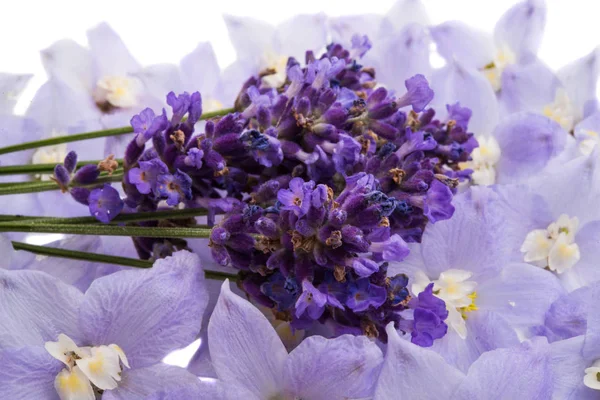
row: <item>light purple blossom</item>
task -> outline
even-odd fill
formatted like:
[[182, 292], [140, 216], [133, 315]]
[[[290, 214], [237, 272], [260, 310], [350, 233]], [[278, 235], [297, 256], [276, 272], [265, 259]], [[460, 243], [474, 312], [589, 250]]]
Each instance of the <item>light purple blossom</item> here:
[[92, 190], [88, 199], [90, 214], [95, 217], [100, 221], [107, 224], [109, 222], [120, 213], [124, 206], [124, 203], [120, 196], [119, 192], [109, 184], [105, 184], [102, 188]]

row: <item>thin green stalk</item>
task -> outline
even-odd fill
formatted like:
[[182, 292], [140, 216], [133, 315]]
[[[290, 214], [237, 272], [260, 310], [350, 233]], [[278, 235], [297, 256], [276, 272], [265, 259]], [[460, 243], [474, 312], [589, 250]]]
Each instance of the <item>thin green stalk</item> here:
[[[132, 133], [134, 129], [130, 126], [123, 127], [103, 130], [77, 134], [55, 137], [8, 146], [0, 148], [0, 155], [29, 149], [33, 149], [41, 147], [91, 139], [105, 137], [115, 136]], [[229, 108], [205, 113], [199, 119], [203, 120], [225, 115], [235, 111], [233, 108]]]
[[[71, 250], [33, 245], [21, 242], [12, 241], [13, 249], [18, 250], [27, 251], [36, 254], [54, 257], [85, 261], [118, 265], [140, 268], [151, 268], [153, 264], [151, 261], [125, 257], [115, 256]], [[229, 279], [234, 281], [238, 280], [236, 275], [218, 271], [204, 270], [206, 279], [222, 280]]]
[[[55, 167], [57, 163], [48, 163], [44, 164], [34, 164], [16, 165], [12, 165], [0, 166], [0, 176], [4, 175], [27, 174], [34, 174], [53, 173]], [[103, 160], [92, 160], [90, 161], [82, 161], [77, 163], [77, 168], [90, 164], [97, 164]], [[115, 159], [115, 161], [122, 165], [124, 161], [121, 159]]]
[[[6, 195], [30, 193], [34, 193], [47, 191], [60, 190], [60, 188], [57, 183], [50, 181], [35, 181], [31, 182], [21, 182], [9, 183], [5, 185], [0, 185], [0, 195]], [[108, 175], [99, 177], [94, 184], [88, 185], [80, 185], [74, 184], [70, 187], [94, 187], [99, 184], [113, 182], [121, 182], [123, 178], [123, 174], [119, 172]]]
[[0, 232], [50, 233], [59, 234], [93, 235], [100, 236], [125, 236], [148, 237], [173, 238], [209, 238], [211, 230], [203, 228], [142, 227], [136, 226], [100, 225], [53, 224], [51, 223], [31, 223], [23, 222], [19, 223], [9, 222], [0, 223]]
[[[131, 222], [154, 221], [169, 219], [182, 219], [199, 216], [207, 215], [207, 210], [202, 208], [188, 208], [188, 209], [130, 213], [126, 214], [120, 214], [111, 221], [110, 224], [115, 224]], [[27, 216], [17, 215], [0, 215], [0, 224], [8, 222], [35, 224], [99, 224], [102, 223], [92, 216], [63, 218], [55, 217]], [[197, 225], [196, 227], [208, 229], [210, 228], [204, 225]]]

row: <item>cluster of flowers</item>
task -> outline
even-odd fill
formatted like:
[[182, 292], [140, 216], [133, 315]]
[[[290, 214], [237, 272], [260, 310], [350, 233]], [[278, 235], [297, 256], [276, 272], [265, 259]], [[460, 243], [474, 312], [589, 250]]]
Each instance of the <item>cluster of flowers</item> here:
[[[242, 288], [260, 303], [276, 311], [296, 329], [306, 329], [315, 321], [335, 321], [337, 333], [365, 333], [385, 340], [388, 322], [413, 333], [413, 341], [428, 346], [446, 333], [445, 314], [420, 307], [425, 301], [409, 303], [421, 311], [406, 321], [399, 314], [409, 307], [408, 278], [402, 274], [387, 279], [385, 261], [402, 261], [409, 252], [406, 242], [419, 242], [426, 224], [451, 218], [454, 208], [451, 202], [459, 181], [469, 177], [471, 170], [459, 170], [459, 164], [468, 160], [477, 143], [466, 127], [472, 112], [456, 104], [448, 107], [449, 115], [445, 123], [434, 119], [434, 110], [425, 108], [434, 96], [425, 78], [419, 74], [406, 81], [407, 94], [397, 97], [383, 87], [375, 88], [374, 71], [358, 64], [351, 56], [361, 56], [371, 47], [367, 37], [354, 37], [351, 51], [333, 43], [318, 60], [308, 51], [304, 69], [290, 57], [285, 84], [274, 89], [265, 85], [261, 77], [248, 79], [236, 101], [238, 111], [206, 123], [203, 133], [195, 134], [195, 126], [202, 114], [202, 99], [199, 93], [166, 96], [173, 114], [169, 121], [165, 111], [158, 115], [148, 108], [131, 120], [136, 135], [124, 151], [124, 201], [110, 184], [93, 190], [78, 188], [70, 192], [76, 200], [89, 206], [91, 215], [107, 223], [126, 207], [138, 211], [155, 211], [163, 200], [169, 207], [208, 207], [213, 214], [208, 223], [214, 223], [214, 213], [227, 211], [226, 217], [211, 233], [210, 244], [216, 262], [243, 270]], [[158, 239], [136, 238], [136, 249], [142, 258], [158, 258], [186, 245]], [[63, 164], [56, 167], [59, 182], [67, 188], [73, 153], [69, 153]], [[76, 173], [74, 179], [92, 183], [100, 170], [95, 166], [86, 166]], [[409, 113], [399, 110], [411, 106]]]

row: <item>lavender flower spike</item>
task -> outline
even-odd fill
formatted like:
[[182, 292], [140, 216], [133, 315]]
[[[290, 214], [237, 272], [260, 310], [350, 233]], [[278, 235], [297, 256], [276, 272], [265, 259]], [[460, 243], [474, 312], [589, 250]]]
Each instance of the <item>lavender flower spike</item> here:
[[182, 386], [198, 384], [197, 378], [183, 369], [163, 364], [161, 360], [170, 352], [189, 344], [197, 337], [202, 317], [208, 301], [203, 273], [198, 256], [182, 251], [171, 257], [157, 261], [151, 269], [136, 271], [122, 271], [97, 279], [84, 294], [42, 271], [12, 271], [0, 270], [0, 280], [3, 289], [0, 293], [0, 318], [11, 323], [0, 326], [0, 357], [3, 367], [0, 371], [0, 398], [7, 399], [125, 399], [138, 400], [145, 399], [157, 392], [174, 390]]

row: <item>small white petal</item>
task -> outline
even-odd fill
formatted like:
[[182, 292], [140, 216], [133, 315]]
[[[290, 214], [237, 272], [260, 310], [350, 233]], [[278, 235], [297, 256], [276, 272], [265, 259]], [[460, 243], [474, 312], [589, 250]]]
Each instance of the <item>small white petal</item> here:
[[578, 245], [575, 243], [569, 243], [567, 235], [562, 235], [561, 233], [551, 249], [548, 258], [548, 266], [550, 270], [555, 271], [560, 274], [573, 267], [580, 259], [580, 253]]
[[56, 376], [54, 384], [56, 390], [61, 400], [95, 400], [95, 395], [89, 380], [76, 365], [71, 371], [64, 369]]
[[77, 365], [89, 380], [97, 387], [103, 390], [111, 390], [117, 388], [117, 382], [121, 380], [121, 369], [119, 361], [119, 355], [117, 351], [107, 346], [100, 346], [91, 348], [91, 356], [83, 359], [77, 360]]
[[520, 249], [524, 253], [524, 261], [529, 262], [546, 260], [554, 243], [554, 240], [550, 239], [546, 230], [533, 230], [527, 234], [525, 240]]

